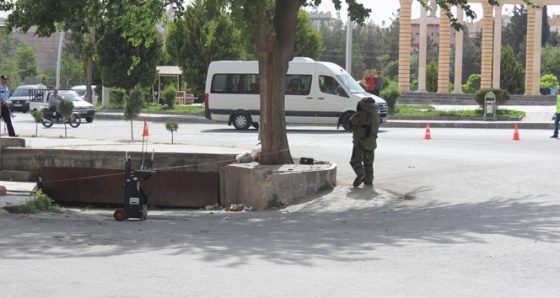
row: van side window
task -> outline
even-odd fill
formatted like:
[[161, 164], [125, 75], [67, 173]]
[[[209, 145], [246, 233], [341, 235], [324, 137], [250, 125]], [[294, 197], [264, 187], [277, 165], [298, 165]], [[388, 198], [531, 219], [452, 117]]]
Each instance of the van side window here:
[[319, 81], [320, 91], [324, 93], [346, 97], [348, 97], [348, 96], [344, 90], [339, 84], [336, 79], [330, 76], [326, 76], [320, 75], [319, 77]]
[[242, 75], [238, 74], [216, 74], [213, 78], [211, 92], [216, 93], [240, 93], [241, 79]]
[[243, 77], [243, 81], [242, 92], [240, 93], [259, 94], [259, 75], [257, 74], [244, 74]]
[[285, 95], [309, 95], [310, 93], [312, 79], [312, 75], [287, 75], [285, 79]]

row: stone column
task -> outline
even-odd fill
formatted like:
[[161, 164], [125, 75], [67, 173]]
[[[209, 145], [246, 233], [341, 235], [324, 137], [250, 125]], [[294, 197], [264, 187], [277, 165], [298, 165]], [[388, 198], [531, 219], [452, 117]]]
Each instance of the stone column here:
[[502, 20], [502, 7], [500, 6], [495, 8], [494, 27], [494, 44], [493, 67], [493, 71], [492, 88], [500, 89], [501, 65], [501, 42]]
[[482, 2], [483, 12], [482, 37], [481, 58], [481, 88], [486, 89], [491, 88], [492, 72], [493, 33], [493, 13], [494, 7], [487, 2]]
[[427, 12], [425, 8], [421, 6], [420, 9], [420, 20], [419, 51], [418, 88], [417, 92], [426, 92], [426, 68], [427, 46]]
[[536, 28], [535, 11], [536, 10], [529, 6], [527, 8], [527, 26], [526, 49], [526, 68], [525, 85], [525, 95], [539, 95], [539, 88], [535, 90], [534, 85], [534, 73], [535, 55], [536, 33], [537, 29]]
[[[455, 69], [454, 74], [455, 72], [454, 83], [454, 93], [462, 93], [462, 74], [463, 52], [463, 44], [464, 30], [459, 30], [461, 31], [456, 31], [455, 42]], [[463, 11], [462, 6], [457, 6], [457, 23], [463, 24]]]
[[449, 18], [446, 14], [448, 11], [448, 7], [440, 6], [439, 38], [438, 45], [439, 52], [438, 63], [438, 89], [437, 93], [449, 93], [449, 83], [450, 61], [450, 29], [451, 27]]
[[535, 39], [534, 50], [534, 60], [535, 62], [533, 68], [534, 81], [533, 90], [537, 90], [537, 94], [540, 94], [540, 84], [541, 68], [542, 46], [542, 8], [535, 8], [535, 26], [536, 30], [535, 35], [536, 35]]
[[400, 14], [400, 22], [399, 45], [399, 57], [398, 80], [399, 90], [402, 92], [410, 92], [410, 72], [411, 50], [411, 12], [412, 0], [400, 0], [401, 11]]

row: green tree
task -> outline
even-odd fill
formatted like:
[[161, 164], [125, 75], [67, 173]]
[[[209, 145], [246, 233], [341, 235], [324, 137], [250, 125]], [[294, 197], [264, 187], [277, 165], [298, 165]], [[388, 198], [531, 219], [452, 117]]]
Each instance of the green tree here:
[[540, 79], [540, 88], [558, 88], [558, 86], [559, 86], [557, 77], [551, 74], [545, 74], [547, 75], [543, 75]]
[[299, 10], [298, 15], [296, 28], [295, 45], [294, 52], [293, 56], [305, 57], [309, 57], [315, 60], [317, 60], [325, 49], [322, 45], [322, 38], [319, 32], [312, 27], [309, 22], [309, 14], [304, 10]]
[[137, 86], [131, 90], [129, 95], [124, 97], [125, 104], [124, 111], [124, 117], [126, 121], [130, 121], [131, 129], [131, 140], [134, 140], [133, 127], [133, 120], [137, 118], [140, 114], [141, 110], [144, 105], [143, 94], [142, 90], [140, 86]]
[[541, 65], [542, 73], [547, 74], [552, 74], [557, 77], [560, 77], [560, 48], [548, 45], [542, 49], [542, 54]]
[[44, 111], [35, 109], [31, 112], [31, 116], [32, 116], [36, 124], [36, 135], [34, 136], [38, 136], [38, 125], [41, 121], [43, 117], [43, 112]]
[[19, 77], [26, 83], [37, 83], [38, 79], [39, 71], [37, 65], [37, 57], [34, 52], [32, 48], [28, 46], [24, 46], [19, 48], [17, 52], [17, 64]]
[[512, 49], [515, 57], [519, 60], [524, 67], [525, 63], [526, 42], [527, 22], [527, 8], [522, 5], [518, 6], [516, 5], [513, 10], [511, 20], [503, 30], [502, 35], [502, 48], [509, 45]]
[[435, 61], [432, 61], [427, 65], [426, 70], [426, 91], [431, 92], [437, 92], [438, 88], [438, 69]]
[[173, 145], [173, 132], [177, 131], [178, 129], [178, 123], [176, 122], [166, 122], [166, 129], [171, 132], [172, 142]]
[[481, 88], [481, 75], [479, 74], [471, 74], [468, 79], [467, 83], [466, 84], [462, 86], [462, 91], [465, 93], [474, 93]]
[[[105, 33], [98, 29], [108, 22], [112, 22], [114, 28], [122, 28], [124, 37], [135, 46], [143, 45], [148, 46], [154, 41], [153, 36], [149, 33], [155, 24], [161, 23], [165, 15], [165, 9], [168, 5], [176, 4], [180, 14], [183, 2], [179, 0], [120, 0], [108, 1], [96, 0], [86, 1], [64, 0], [43, 0], [41, 1], [12, 1], [0, 5], [1, 10], [11, 12], [5, 23], [7, 32], [17, 29], [26, 33], [32, 26], [36, 26], [36, 35], [40, 37], [47, 37], [60, 30], [70, 30], [81, 37], [82, 47], [82, 54], [86, 67], [86, 98], [91, 102], [91, 88], [93, 77], [93, 59], [97, 45]], [[133, 67], [140, 64], [140, 57], [131, 57]]]
[[202, 1], [197, 1], [193, 4], [188, 6], [183, 17], [176, 19], [170, 27], [167, 37], [166, 46], [166, 50], [173, 62], [182, 69], [184, 78], [192, 93], [199, 98], [203, 98], [205, 90], [206, 74], [210, 62], [216, 60], [233, 60], [240, 59], [241, 55], [241, 45], [240, 32], [234, 28], [229, 17], [224, 12], [213, 19], [206, 19], [204, 13], [204, 7]]
[[171, 85], [164, 90], [163, 95], [163, 99], [168, 109], [173, 109], [175, 105], [176, 101], [177, 93], [178, 93], [176, 88], [172, 85]]
[[506, 89], [510, 94], [523, 94], [525, 91], [525, 71], [522, 65], [517, 60], [514, 55], [513, 49], [509, 46], [507, 46], [502, 48], [501, 57], [501, 63], [500, 72], [501, 74], [500, 85], [502, 89]]
[[70, 100], [65, 99], [61, 99], [57, 107], [57, 112], [61, 114], [64, 120], [65, 133], [65, 137], [67, 137], [67, 123], [68, 121], [71, 117], [73, 113], [74, 105], [72, 101]]
[[[82, 85], [85, 81], [85, 70], [83, 61], [78, 59], [73, 55], [69, 53], [63, 53], [62, 55], [60, 73], [60, 79], [61, 87], [66, 85], [66, 88], [77, 85]], [[41, 81], [48, 86], [55, 86], [56, 82], [56, 68], [52, 68], [45, 72], [45, 79]]]
[[[150, 32], [146, 32], [146, 35], [151, 34], [153, 41], [149, 46], [140, 45], [136, 46], [123, 37], [123, 29], [116, 28], [115, 30], [105, 29], [106, 35], [100, 42], [97, 47], [97, 61], [99, 65], [102, 65], [101, 72], [103, 84], [108, 87], [119, 87], [128, 90], [132, 89], [135, 85], [150, 86], [156, 82], [158, 74], [156, 68], [162, 53], [162, 42], [157, 36], [157, 32], [155, 28], [151, 28]], [[142, 63], [138, 64], [134, 66], [133, 57], [141, 59]]]

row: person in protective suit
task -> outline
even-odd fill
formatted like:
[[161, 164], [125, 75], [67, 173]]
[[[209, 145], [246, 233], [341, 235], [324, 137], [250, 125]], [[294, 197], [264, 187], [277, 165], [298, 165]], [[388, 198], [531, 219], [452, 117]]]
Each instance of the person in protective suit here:
[[367, 97], [358, 102], [357, 111], [349, 120], [349, 126], [353, 134], [353, 151], [350, 163], [357, 176], [353, 183], [353, 187], [358, 187], [362, 182], [366, 185], [373, 185], [373, 173], [374, 151], [377, 146], [376, 141], [379, 128], [379, 120], [378, 109], [373, 98]]

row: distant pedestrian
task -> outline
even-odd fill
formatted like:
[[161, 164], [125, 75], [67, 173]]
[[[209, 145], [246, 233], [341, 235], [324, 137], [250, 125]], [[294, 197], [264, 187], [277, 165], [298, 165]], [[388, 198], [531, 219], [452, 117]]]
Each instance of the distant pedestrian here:
[[376, 141], [379, 128], [379, 120], [378, 109], [373, 98], [367, 97], [358, 102], [357, 111], [349, 120], [349, 125], [353, 133], [353, 149], [350, 163], [357, 176], [353, 183], [353, 187], [358, 187], [362, 182], [366, 185], [373, 185], [374, 173], [373, 169], [374, 155], [374, 151], [377, 146]]
[[556, 111], [554, 118], [554, 131], [552, 136], [550, 137], [553, 138], [558, 138], [559, 127], [560, 117], [560, 95], [557, 90], [556, 92], [557, 96]]
[[12, 124], [10, 107], [11, 105], [9, 100], [10, 96], [9, 90], [7, 86], [7, 82], [8, 78], [6, 75], [0, 75], [0, 91], [1, 109], [0, 114], [6, 124], [8, 131], [9, 136], [16, 137], [15, 131]]
[[380, 71], [378, 71], [377, 74], [378, 75], [374, 77], [374, 87], [373, 94], [377, 96], [380, 96], [380, 92], [383, 90], [384, 86], [384, 82], [383, 73]]
[[366, 91], [369, 93], [374, 94], [375, 85], [374, 78], [374, 74], [373, 70], [371, 71], [370, 71], [362, 81], [362, 85], [363, 83], [366, 87]]

